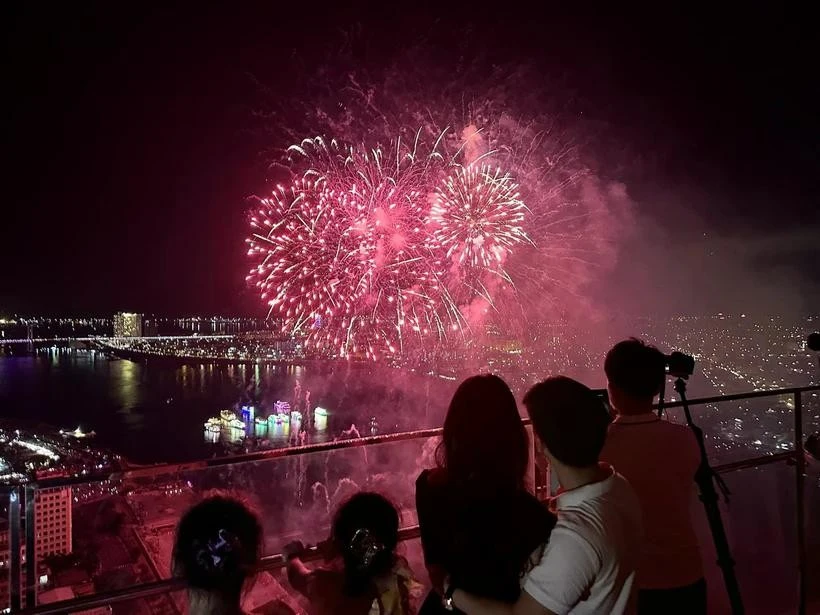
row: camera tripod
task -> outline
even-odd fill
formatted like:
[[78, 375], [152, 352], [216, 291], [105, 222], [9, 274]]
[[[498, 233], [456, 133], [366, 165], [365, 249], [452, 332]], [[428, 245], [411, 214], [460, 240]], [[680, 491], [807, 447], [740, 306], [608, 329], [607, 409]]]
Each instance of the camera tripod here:
[[728, 502], [729, 490], [723, 480], [713, 469], [709, 463], [702, 429], [693, 422], [686, 395], [686, 382], [684, 378], [677, 377], [674, 384], [674, 389], [680, 396], [686, 420], [686, 424], [695, 436], [700, 450], [700, 464], [695, 475], [695, 481], [698, 486], [699, 497], [704, 506], [717, 555], [717, 562], [722, 572], [733, 615], [741, 615], [745, 612], [740, 591], [734, 568], [735, 563], [732, 557], [718, 503], [719, 499], [715, 484]]

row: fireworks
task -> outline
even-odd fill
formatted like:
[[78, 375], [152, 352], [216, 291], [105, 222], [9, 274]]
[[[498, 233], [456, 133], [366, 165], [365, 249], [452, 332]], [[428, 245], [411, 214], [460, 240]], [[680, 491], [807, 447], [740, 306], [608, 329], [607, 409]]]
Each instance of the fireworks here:
[[290, 148], [292, 166], [300, 171], [289, 187], [280, 186], [252, 212], [248, 254], [256, 261], [246, 279], [257, 287], [273, 316], [281, 318], [286, 332], [303, 334], [315, 348], [340, 356], [366, 356], [373, 359], [401, 352], [411, 345], [440, 341], [451, 335], [463, 335], [469, 327], [461, 310], [477, 295], [490, 299], [483, 276], [499, 276], [512, 283], [502, 265], [515, 245], [529, 240], [522, 226], [527, 210], [510, 175], [481, 164], [462, 166], [438, 151], [441, 135], [430, 150], [422, 154], [418, 134], [411, 147], [396, 142], [387, 155], [380, 147], [364, 151], [316, 138]]
[[[292, 69], [309, 77], [289, 83], [287, 96], [272, 95], [267, 112], [260, 115], [261, 127], [271, 140], [271, 168], [288, 173], [282, 180], [288, 191], [300, 180], [320, 181], [327, 189], [362, 203], [371, 221], [383, 216], [387, 223], [374, 230], [361, 250], [374, 256], [368, 266], [340, 276], [333, 299], [349, 298], [357, 322], [349, 336], [340, 332], [341, 320], [321, 317], [321, 330], [304, 328], [314, 318], [303, 307], [305, 323], [290, 320], [285, 329], [307, 333], [311, 342], [340, 339], [331, 352], [365, 354], [370, 344], [381, 355], [422, 343], [425, 361], [428, 349], [447, 357], [459, 356], [461, 339], [477, 350], [489, 336], [526, 337], [534, 321], [585, 320], [597, 314], [596, 283], [616, 262], [622, 240], [634, 227], [632, 203], [624, 186], [613, 180], [621, 163], [630, 158], [620, 147], [612, 149], [612, 133], [575, 93], [533, 65], [501, 62], [486, 55], [486, 41], [467, 30], [458, 34], [459, 51], [445, 59], [425, 37], [401, 51], [364, 65], [358, 52], [361, 32], [347, 32], [328, 46], [323, 61], [309, 74], [301, 63]], [[289, 150], [292, 159], [282, 162], [280, 146], [313, 134], [331, 135], [353, 147], [307, 142]], [[253, 273], [250, 279], [272, 298], [286, 281], [282, 272], [271, 278]], [[264, 260], [270, 247], [264, 227], [253, 241], [255, 265]], [[378, 205], [394, 184], [402, 198], [393, 209]], [[389, 296], [409, 318], [384, 309], [379, 297]], [[397, 266], [398, 280], [390, 276], [401, 248], [408, 263]], [[271, 309], [274, 318], [288, 312], [280, 302]], [[363, 280], [360, 294], [352, 296], [354, 281]], [[450, 28], [438, 33], [454, 41]]]
[[620, 238], [629, 229], [631, 205], [624, 186], [599, 178], [592, 169], [604, 168], [591, 154], [599, 129], [528, 66], [499, 66], [479, 61], [444, 66], [422, 43], [376, 71], [362, 71], [355, 56], [337, 53], [300, 94], [277, 98], [273, 123], [266, 126], [279, 144], [316, 133], [338, 136], [338, 142], [312, 138], [288, 149], [288, 160], [271, 160], [272, 166], [287, 172], [289, 179], [268, 198], [261, 200], [252, 217], [253, 234], [248, 241], [253, 267], [248, 278], [289, 335], [295, 333], [330, 356], [380, 357], [411, 352], [443, 349], [449, 357], [461, 351], [461, 342], [480, 342], [483, 335], [525, 335], [531, 321], [589, 315], [586, 286], [615, 262]]
[[522, 226], [527, 208], [520, 198], [517, 185], [509, 175], [485, 165], [471, 164], [465, 168], [459, 167], [443, 181], [441, 186], [436, 190], [430, 216], [430, 222], [437, 227], [432, 234], [432, 240], [446, 250], [446, 256], [461, 268], [474, 270], [478, 269], [501, 270], [508, 254], [516, 244], [529, 240]]

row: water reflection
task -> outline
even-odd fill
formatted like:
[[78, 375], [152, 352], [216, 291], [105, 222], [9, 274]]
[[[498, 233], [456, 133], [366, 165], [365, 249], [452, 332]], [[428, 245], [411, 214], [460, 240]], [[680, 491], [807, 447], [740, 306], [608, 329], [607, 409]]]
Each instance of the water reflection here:
[[112, 371], [116, 373], [119, 379], [119, 385], [118, 390], [120, 406], [123, 410], [128, 411], [139, 405], [141, 396], [140, 382], [141, 370], [141, 365], [131, 361], [125, 360], [112, 362]]
[[[341, 433], [353, 424], [366, 434], [371, 417], [377, 417], [381, 433], [439, 425], [455, 384], [438, 380], [427, 383], [428, 378], [371, 365], [325, 364], [311, 366], [176, 364], [150, 360], [143, 363], [108, 358], [102, 353], [78, 350], [44, 350], [27, 357], [0, 357], [0, 404], [4, 418], [41, 421], [57, 428], [81, 426], [98, 434], [95, 443], [118, 452], [135, 463], [186, 461], [236, 450], [254, 450], [347, 437]], [[219, 417], [222, 410], [231, 410], [244, 425], [241, 431], [208, 431], [205, 425], [210, 417]], [[248, 406], [248, 414], [243, 416], [243, 406]]]

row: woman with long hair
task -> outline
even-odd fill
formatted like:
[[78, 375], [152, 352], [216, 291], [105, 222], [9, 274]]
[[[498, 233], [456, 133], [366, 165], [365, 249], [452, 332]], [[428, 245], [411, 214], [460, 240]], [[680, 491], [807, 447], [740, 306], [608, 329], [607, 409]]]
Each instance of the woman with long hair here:
[[435, 591], [429, 594], [421, 610], [421, 615], [443, 612], [444, 608], [440, 595], [444, 590], [445, 573], [450, 575], [451, 584], [480, 596], [513, 603], [520, 595], [520, 580], [549, 537], [556, 518], [525, 487], [529, 456], [529, 441], [512, 392], [501, 378], [487, 374], [470, 377], [460, 384], [452, 399], [444, 422], [442, 439], [436, 454], [436, 467], [422, 472], [416, 483], [416, 502], [425, 562]]

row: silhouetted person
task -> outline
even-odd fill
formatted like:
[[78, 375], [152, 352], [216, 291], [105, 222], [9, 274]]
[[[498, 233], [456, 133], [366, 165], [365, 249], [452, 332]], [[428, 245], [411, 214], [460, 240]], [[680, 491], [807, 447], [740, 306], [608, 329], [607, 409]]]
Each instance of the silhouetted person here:
[[454, 605], [470, 615], [505, 614], [524, 615], [605, 614], [620, 615], [634, 607], [633, 587], [636, 567], [640, 555], [641, 533], [640, 506], [632, 489], [625, 479], [608, 466], [597, 462], [605, 440], [609, 418], [602, 402], [595, 393], [580, 383], [565, 377], [553, 377], [535, 385], [524, 398], [535, 431], [542, 443], [544, 452], [563, 489], [552, 502], [557, 513], [557, 522], [543, 553], [526, 576], [520, 598], [512, 605], [481, 598], [465, 590], [454, 576], [444, 593], [451, 595]]
[[301, 561], [299, 554], [304, 548], [300, 542], [293, 542], [285, 547], [285, 554], [288, 559], [288, 578], [292, 586], [310, 600], [310, 613], [314, 615], [366, 615], [376, 613], [380, 615], [411, 615], [414, 599], [419, 597], [422, 588], [416, 583], [406, 560], [395, 553], [398, 542], [399, 516], [393, 504], [377, 493], [361, 492], [354, 495], [339, 508], [334, 519], [330, 539], [326, 544], [330, 566], [310, 570]]
[[457, 586], [477, 594], [512, 604], [519, 598], [521, 578], [528, 566], [530, 555], [546, 542], [556, 519], [525, 487], [530, 448], [527, 433], [522, 423], [513, 394], [503, 380], [493, 375], [481, 375], [465, 379], [453, 396], [444, 423], [442, 440], [437, 450], [437, 467], [421, 473], [416, 484], [416, 502], [425, 561], [433, 586], [439, 593], [430, 593], [422, 608], [421, 614], [444, 612], [440, 594], [443, 590], [445, 573], [449, 573]]
[[652, 404], [661, 389], [665, 376], [665, 357], [659, 350], [636, 339], [629, 339], [616, 344], [606, 356], [604, 367], [607, 376], [610, 403], [616, 416], [610, 427], [602, 459], [610, 463], [630, 482], [639, 498], [643, 512], [645, 543], [636, 581], [639, 591], [638, 610], [640, 614], [697, 614], [706, 612], [706, 588], [700, 550], [691, 517], [691, 509], [696, 491], [694, 477], [700, 463], [699, 446], [690, 428], [661, 420], [653, 411]]
[[259, 559], [263, 534], [258, 518], [242, 502], [226, 496], [212, 496], [200, 502], [187, 511], [178, 524], [173, 552], [172, 567], [174, 576], [182, 578], [186, 581], [190, 614], [195, 615], [234, 615], [242, 612], [241, 599], [243, 590], [253, 578]]

